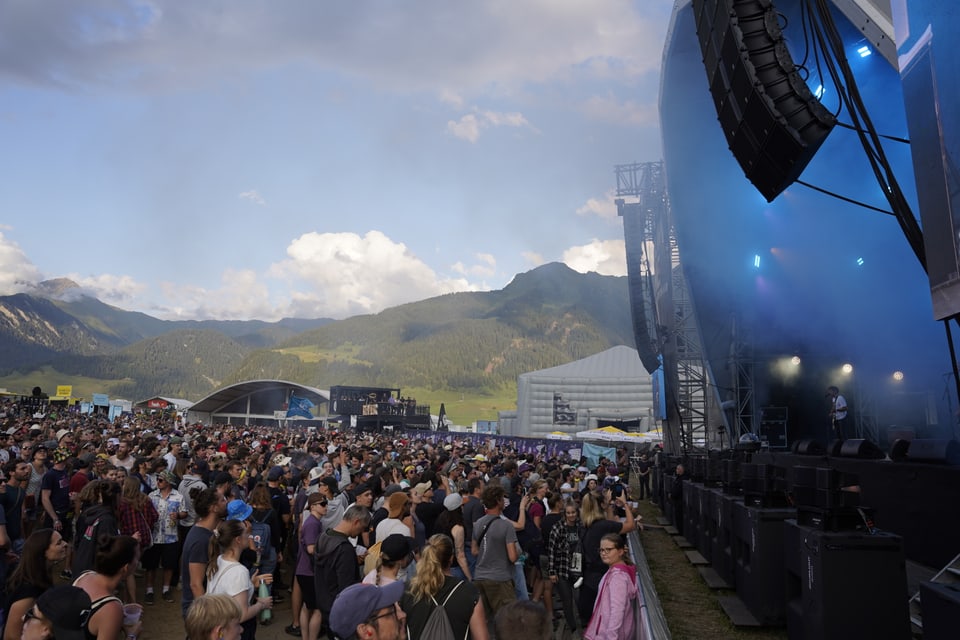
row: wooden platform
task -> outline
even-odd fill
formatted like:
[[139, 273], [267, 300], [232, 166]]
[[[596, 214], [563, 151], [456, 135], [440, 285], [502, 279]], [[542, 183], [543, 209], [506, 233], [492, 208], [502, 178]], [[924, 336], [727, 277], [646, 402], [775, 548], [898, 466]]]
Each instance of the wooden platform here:
[[717, 590], [722, 589], [727, 590], [732, 589], [732, 585], [728, 584], [711, 566], [699, 566], [698, 571], [707, 586], [711, 589]]
[[684, 536], [676, 535], [671, 537], [679, 548], [684, 549], [693, 549], [693, 544], [688, 541]]
[[740, 598], [735, 595], [718, 597], [718, 602], [731, 621], [735, 626], [752, 627], [758, 627], [763, 626], [749, 611]]
[[668, 534], [672, 536], [676, 536], [679, 535], [679, 530], [675, 527], [671, 525], [668, 525], [664, 527], [664, 529]]
[[662, 526], [667, 526], [671, 525], [671, 520], [663, 516], [658, 516], [656, 519], [658, 524]]
[[709, 565], [709, 563], [702, 555], [699, 551], [695, 550], [688, 550], [684, 552], [691, 564], [698, 566]]

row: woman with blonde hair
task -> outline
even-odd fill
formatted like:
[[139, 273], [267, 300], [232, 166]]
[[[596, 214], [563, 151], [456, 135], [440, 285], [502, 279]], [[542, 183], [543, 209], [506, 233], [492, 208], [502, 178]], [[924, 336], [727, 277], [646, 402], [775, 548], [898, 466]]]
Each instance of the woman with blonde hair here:
[[194, 600], [187, 612], [185, 619], [185, 628], [188, 640], [240, 640], [242, 632], [240, 621], [242, 613], [240, 608], [233, 598], [223, 594], [205, 594]]
[[443, 606], [454, 633], [454, 638], [485, 640], [489, 638], [485, 613], [478, 589], [470, 582], [451, 576], [451, 568], [454, 558], [454, 543], [450, 537], [442, 534], [437, 534], [429, 538], [421, 553], [416, 575], [412, 578], [400, 604], [407, 617], [407, 628], [408, 638], [419, 638], [432, 611], [438, 606]]
[[626, 518], [622, 524], [614, 515], [614, 507], [626, 507], [623, 496], [614, 500], [611, 490], [607, 489], [602, 496], [596, 492], [588, 493], [584, 496], [581, 506], [581, 519], [585, 527], [582, 544], [583, 582], [580, 587], [579, 608], [581, 622], [590, 619], [600, 581], [607, 568], [599, 552], [601, 538], [607, 534], [625, 534], [634, 530], [636, 526], [631, 508], [625, 508]]
[[634, 637], [639, 609], [639, 594], [636, 584], [636, 570], [632, 563], [623, 537], [615, 533], [604, 534], [600, 541], [599, 551], [607, 570], [600, 582], [597, 597], [593, 607], [593, 613], [583, 635], [584, 640], [627, 640]]
[[210, 540], [209, 547], [209, 562], [206, 573], [207, 579], [207, 593], [227, 595], [234, 599], [242, 611], [240, 619], [243, 629], [242, 640], [254, 640], [257, 625], [256, 618], [261, 611], [272, 608], [272, 598], [268, 597], [253, 599], [256, 587], [262, 582], [272, 584], [272, 575], [255, 573], [251, 578], [248, 568], [239, 562], [241, 552], [249, 547], [250, 524], [245, 521], [239, 520], [225, 520], [219, 524]]

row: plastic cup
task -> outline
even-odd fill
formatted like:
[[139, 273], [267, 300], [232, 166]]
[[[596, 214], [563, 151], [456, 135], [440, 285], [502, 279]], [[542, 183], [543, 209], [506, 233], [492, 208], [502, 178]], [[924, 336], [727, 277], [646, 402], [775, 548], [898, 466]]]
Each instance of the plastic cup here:
[[124, 626], [136, 624], [141, 618], [143, 610], [143, 606], [139, 604], [133, 603], [124, 605], [123, 610], [124, 614], [123, 621]]

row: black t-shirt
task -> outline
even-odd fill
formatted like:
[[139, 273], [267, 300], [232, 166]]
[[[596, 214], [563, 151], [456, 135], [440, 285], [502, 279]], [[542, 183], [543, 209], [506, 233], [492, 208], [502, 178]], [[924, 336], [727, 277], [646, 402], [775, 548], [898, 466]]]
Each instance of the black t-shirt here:
[[[472, 583], [447, 575], [443, 584], [434, 598], [441, 605], [457, 584], [462, 582], [447, 602], [444, 608], [448, 615], [455, 638], [464, 638], [474, 609], [479, 599], [479, 593], [477, 589]], [[429, 598], [425, 598], [416, 603], [409, 591], [405, 591], [400, 602], [401, 607], [407, 616], [406, 624], [411, 638], [420, 638], [427, 620], [434, 607], [433, 603]]]
[[181, 574], [183, 582], [181, 604], [184, 614], [194, 599], [190, 583], [189, 565], [193, 563], [206, 565], [209, 559], [208, 554], [208, 545], [213, 534], [211, 530], [196, 525], [190, 528], [184, 541], [181, 558]]
[[426, 539], [435, 534], [435, 521], [444, 510], [444, 506], [430, 502], [422, 502], [416, 506], [416, 514], [418, 519], [423, 523], [425, 529]]
[[600, 558], [599, 551], [601, 538], [608, 533], [619, 533], [623, 525], [619, 521], [603, 520], [599, 520], [586, 529], [583, 539], [583, 558], [584, 574], [593, 573], [603, 574], [607, 568]]
[[545, 550], [549, 540], [550, 532], [555, 524], [563, 519], [563, 513], [548, 513], [541, 519], [541, 532], [544, 548]]

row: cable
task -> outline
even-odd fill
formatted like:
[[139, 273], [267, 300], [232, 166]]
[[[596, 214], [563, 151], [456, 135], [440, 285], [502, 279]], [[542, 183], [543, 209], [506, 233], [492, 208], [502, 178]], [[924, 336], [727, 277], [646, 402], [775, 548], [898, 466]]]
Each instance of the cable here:
[[[883, 134], [877, 134], [879, 137], [893, 141], [905, 144], [911, 144], [909, 139]], [[837, 121], [835, 124], [840, 127], [855, 131], [858, 131], [858, 129], [852, 125], [843, 122]]]
[[824, 194], [855, 205], [890, 216], [897, 216], [894, 212], [882, 209], [836, 193], [798, 179], [796, 183]]

